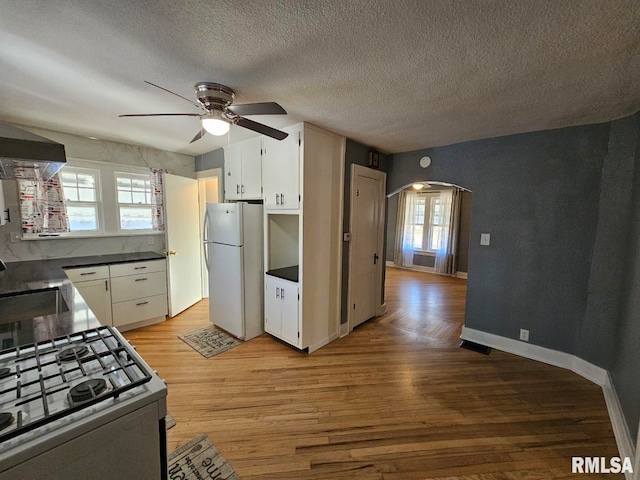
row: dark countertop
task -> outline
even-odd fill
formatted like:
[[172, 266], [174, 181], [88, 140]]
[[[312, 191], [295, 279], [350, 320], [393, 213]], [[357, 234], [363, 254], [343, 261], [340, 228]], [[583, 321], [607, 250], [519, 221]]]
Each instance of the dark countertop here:
[[287, 267], [276, 269], [270, 270], [266, 272], [269, 275], [279, 278], [294, 282], [298, 282], [299, 274], [299, 266], [290, 266], [292, 267]]
[[[60, 308], [58, 313], [26, 319], [13, 320], [12, 313], [6, 313], [12, 309], [3, 309], [0, 304], [0, 349], [10, 348], [20, 345], [42, 341], [76, 332], [98, 327], [100, 324], [81, 296], [67, 277], [63, 268], [113, 264], [149, 260], [164, 259], [164, 255], [154, 252], [137, 252], [129, 253], [65, 258], [6, 263], [7, 270], [0, 272], [0, 301], [5, 297], [10, 297], [17, 292], [30, 292], [57, 288], [68, 309]], [[6, 299], [7, 305], [11, 305], [14, 299]]]

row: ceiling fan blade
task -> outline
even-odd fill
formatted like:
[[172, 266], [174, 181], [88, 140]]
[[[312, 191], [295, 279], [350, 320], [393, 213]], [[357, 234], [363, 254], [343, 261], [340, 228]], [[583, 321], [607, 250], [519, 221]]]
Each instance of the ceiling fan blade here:
[[201, 138], [204, 134], [204, 129], [201, 127], [197, 134], [194, 137], [190, 142], [191, 143], [193, 143]]
[[191, 113], [161, 113], [159, 114], [129, 114], [119, 115], [119, 117], [141, 117], [162, 116], [197, 116], [197, 117], [201, 116], [201, 114]]
[[178, 94], [158, 85], [157, 85], [145, 80], [145, 83], [160, 89], [164, 91], [180, 98], [190, 103], [200, 109], [204, 109], [204, 107], [200, 104], [192, 100]]
[[288, 114], [278, 103], [272, 102], [264, 102], [262, 103], [255, 103], [247, 104], [231, 105], [226, 109], [239, 116], [254, 115], [273, 115]]
[[284, 140], [289, 134], [260, 123], [241, 117], [237, 117], [232, 120], [234, 124], [268, 136], [278, 140]]

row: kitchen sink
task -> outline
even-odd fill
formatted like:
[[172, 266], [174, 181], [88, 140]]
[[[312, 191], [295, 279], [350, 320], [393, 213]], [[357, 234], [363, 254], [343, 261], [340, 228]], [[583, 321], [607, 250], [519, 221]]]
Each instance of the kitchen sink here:
[[49, 288], [44, 290], [20, 292], [7, 295], [0, 296], [0, 323], [11, 323], [30, 319], [37, 317], [66, 312], [69, 310], [67, 305], [62, 297], [59, 288]]

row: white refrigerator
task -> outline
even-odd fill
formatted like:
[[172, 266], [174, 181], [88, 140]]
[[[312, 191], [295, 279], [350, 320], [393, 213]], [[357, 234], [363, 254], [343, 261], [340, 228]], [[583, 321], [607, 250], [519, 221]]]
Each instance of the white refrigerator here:
[[239, 202], [233, 203], [207, 204], [204, 226], [204, 249], [206, 265], [209, 271], [209, 313], [211, 322], [227, 332], [241, 339], [248, 340], [264, 333], [263, 310], [263, 226], [262, 205]]

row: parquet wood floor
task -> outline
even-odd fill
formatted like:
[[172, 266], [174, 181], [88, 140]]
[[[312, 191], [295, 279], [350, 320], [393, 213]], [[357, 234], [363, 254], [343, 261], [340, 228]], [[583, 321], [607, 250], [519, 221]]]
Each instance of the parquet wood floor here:
[[[335, 341], [310, 355], [297, 351], [265, 334], [216, 357], [205, 359], [176, 336], [208, 324], [208, 304], [205, 300], [164, 323], [125, 333], [142, 355], [169, 385], [168, 407], [178, 424], [168, 432], [169, 451], [205, 432], [244, 480], [302, 479], [423, 480], [430, 479], [509, 480], [571, 478], [571, 456], [618, 456], [601, 388], [569, 371], [494, 350], [489, 356], [459, 348], [459, 336], [464, 317], [466, 280], [388, 268], [386, 280], [387, 314], [369, 321], [344, 338]], [[609, 480], [623, 475], [604, 475]], [[576, 478], [598, 478], [584, 474]]]

